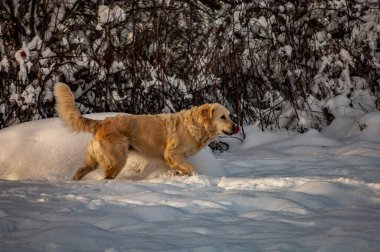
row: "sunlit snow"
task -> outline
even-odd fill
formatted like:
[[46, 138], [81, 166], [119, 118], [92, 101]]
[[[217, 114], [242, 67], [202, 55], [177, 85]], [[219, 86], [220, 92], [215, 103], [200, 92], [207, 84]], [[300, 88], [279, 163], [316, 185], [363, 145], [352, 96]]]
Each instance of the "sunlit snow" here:
[[[263, 132], [255, 126], [245, 127], [246, 139], [243, 143], [233, 138], [223, 139], [230, 143], [230, 151], [214, 156], [208, 148], [190, 159], [198, 168], [198, 174], [191, 177], [174, 177], [167, 174], [163, 163], [132, 154], [128, 165], [119, 178], [114, 181], [103, 180], [101, 171], [88, 175], [84, 181], [74, 182], [70, 178], [83, 159], [89, 135], [70, 132], [57, 118], [26, 123], [0, 130], [0, 251], [230, 251], [377, 251], [380, 246], [380, 154], [380, 113], [372, 113], [360, 118], [338, 118], [322, 133], [311, 130], [302, 135], [284, 131]], [[105, 114], [92, 116], [99, 118]]]

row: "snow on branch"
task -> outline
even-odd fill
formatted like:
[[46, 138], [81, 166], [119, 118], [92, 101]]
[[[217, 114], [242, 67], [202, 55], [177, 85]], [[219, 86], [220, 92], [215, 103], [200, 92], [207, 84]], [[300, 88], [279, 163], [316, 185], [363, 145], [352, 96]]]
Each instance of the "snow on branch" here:
[[299, 1], [295, 0], [283, 1], [268, 0], [256, 1], [164, 1], [160, 0], [104, 1], [100, 3], [82, 0], [58, 1], [14, 1], [0, 3], [0, 128], [21, 122], [55, 116], [52, 93], [54, 82], [61, 81], [68, 83], [74, 92], [82, 112], [119, 111], [134, 113], [151, 113], [172, 112], [207, 102], [219, 102], [231, 109], [238, 118], [240, 124], [248, 124], [259, 121], [262, 128], [283, 128], [303, 131], [309, 128], [322, 129], [336, 117], [361, 114], [378, 109], [380, 76], [380, 36], [379, 7], [377, 1], [355, 0]]

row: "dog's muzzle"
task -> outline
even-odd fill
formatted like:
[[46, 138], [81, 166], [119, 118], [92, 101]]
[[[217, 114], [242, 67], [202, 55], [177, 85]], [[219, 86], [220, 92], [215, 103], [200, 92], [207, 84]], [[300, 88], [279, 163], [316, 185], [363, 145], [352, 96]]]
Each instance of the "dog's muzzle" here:
[[233, 125], [231, 129], [232, 130], [228, 132], [224, 131], [222, 132], [225, 133], [227, 135], [233, 135], [238, 133], [239, 131], [239, 126], [237, 125]]
[[233, 134], [237, 134], [239, 131], [239, 126], [235, 124], [233, 127], [232, 135]]

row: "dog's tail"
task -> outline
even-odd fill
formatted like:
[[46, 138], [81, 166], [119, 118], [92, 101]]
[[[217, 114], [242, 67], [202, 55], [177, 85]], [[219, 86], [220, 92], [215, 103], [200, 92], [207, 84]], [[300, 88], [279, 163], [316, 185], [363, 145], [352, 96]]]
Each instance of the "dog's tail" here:
[[94, 133], [99, 123], [99, 121], [86, 118], [81, 115], [80, 112], [75, 105], [74, 97], [69, 87], [63, 83], [59, 82], [55, 84], [54, 90], [56, 101], [56, 109], [60, 118], [66, 123], [73, 129], [80, 132], [83, 131]]

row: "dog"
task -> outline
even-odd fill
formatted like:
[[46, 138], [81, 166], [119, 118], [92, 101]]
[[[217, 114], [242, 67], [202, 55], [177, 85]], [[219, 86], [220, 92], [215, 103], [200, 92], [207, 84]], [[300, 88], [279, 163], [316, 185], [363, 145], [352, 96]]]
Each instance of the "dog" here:
[[119, 115], [99, 120], [95, 120], [83, 117], [75, 105], [74, 97], [68, 85], [58, 82], [55, 86], [54, 92], [56, 100], [56, 109], [59, 116], [68, 126], [78, 132], [88, 132], [92, 134], [87, 150], [87, 155], [84, 165], [78, 169], [73, 177], [73, 180], [80, 180], [87, 174], [95, 170], [100, 166], [104, 169], [104, 179], [114, 179], [125, 165], [129, 151], [134, 150], [150, 157], [163, 158], [169, 168], [175, 175], [191, 175], [195, 174], [195, 168], [184, 158], [195, 154], [220, 134], [232, 135], [238, 132], [239, 128], [230, 118], [230, 112], [223, 106], [217, 103], [201, 105], [175, 113], [151, 115]]

